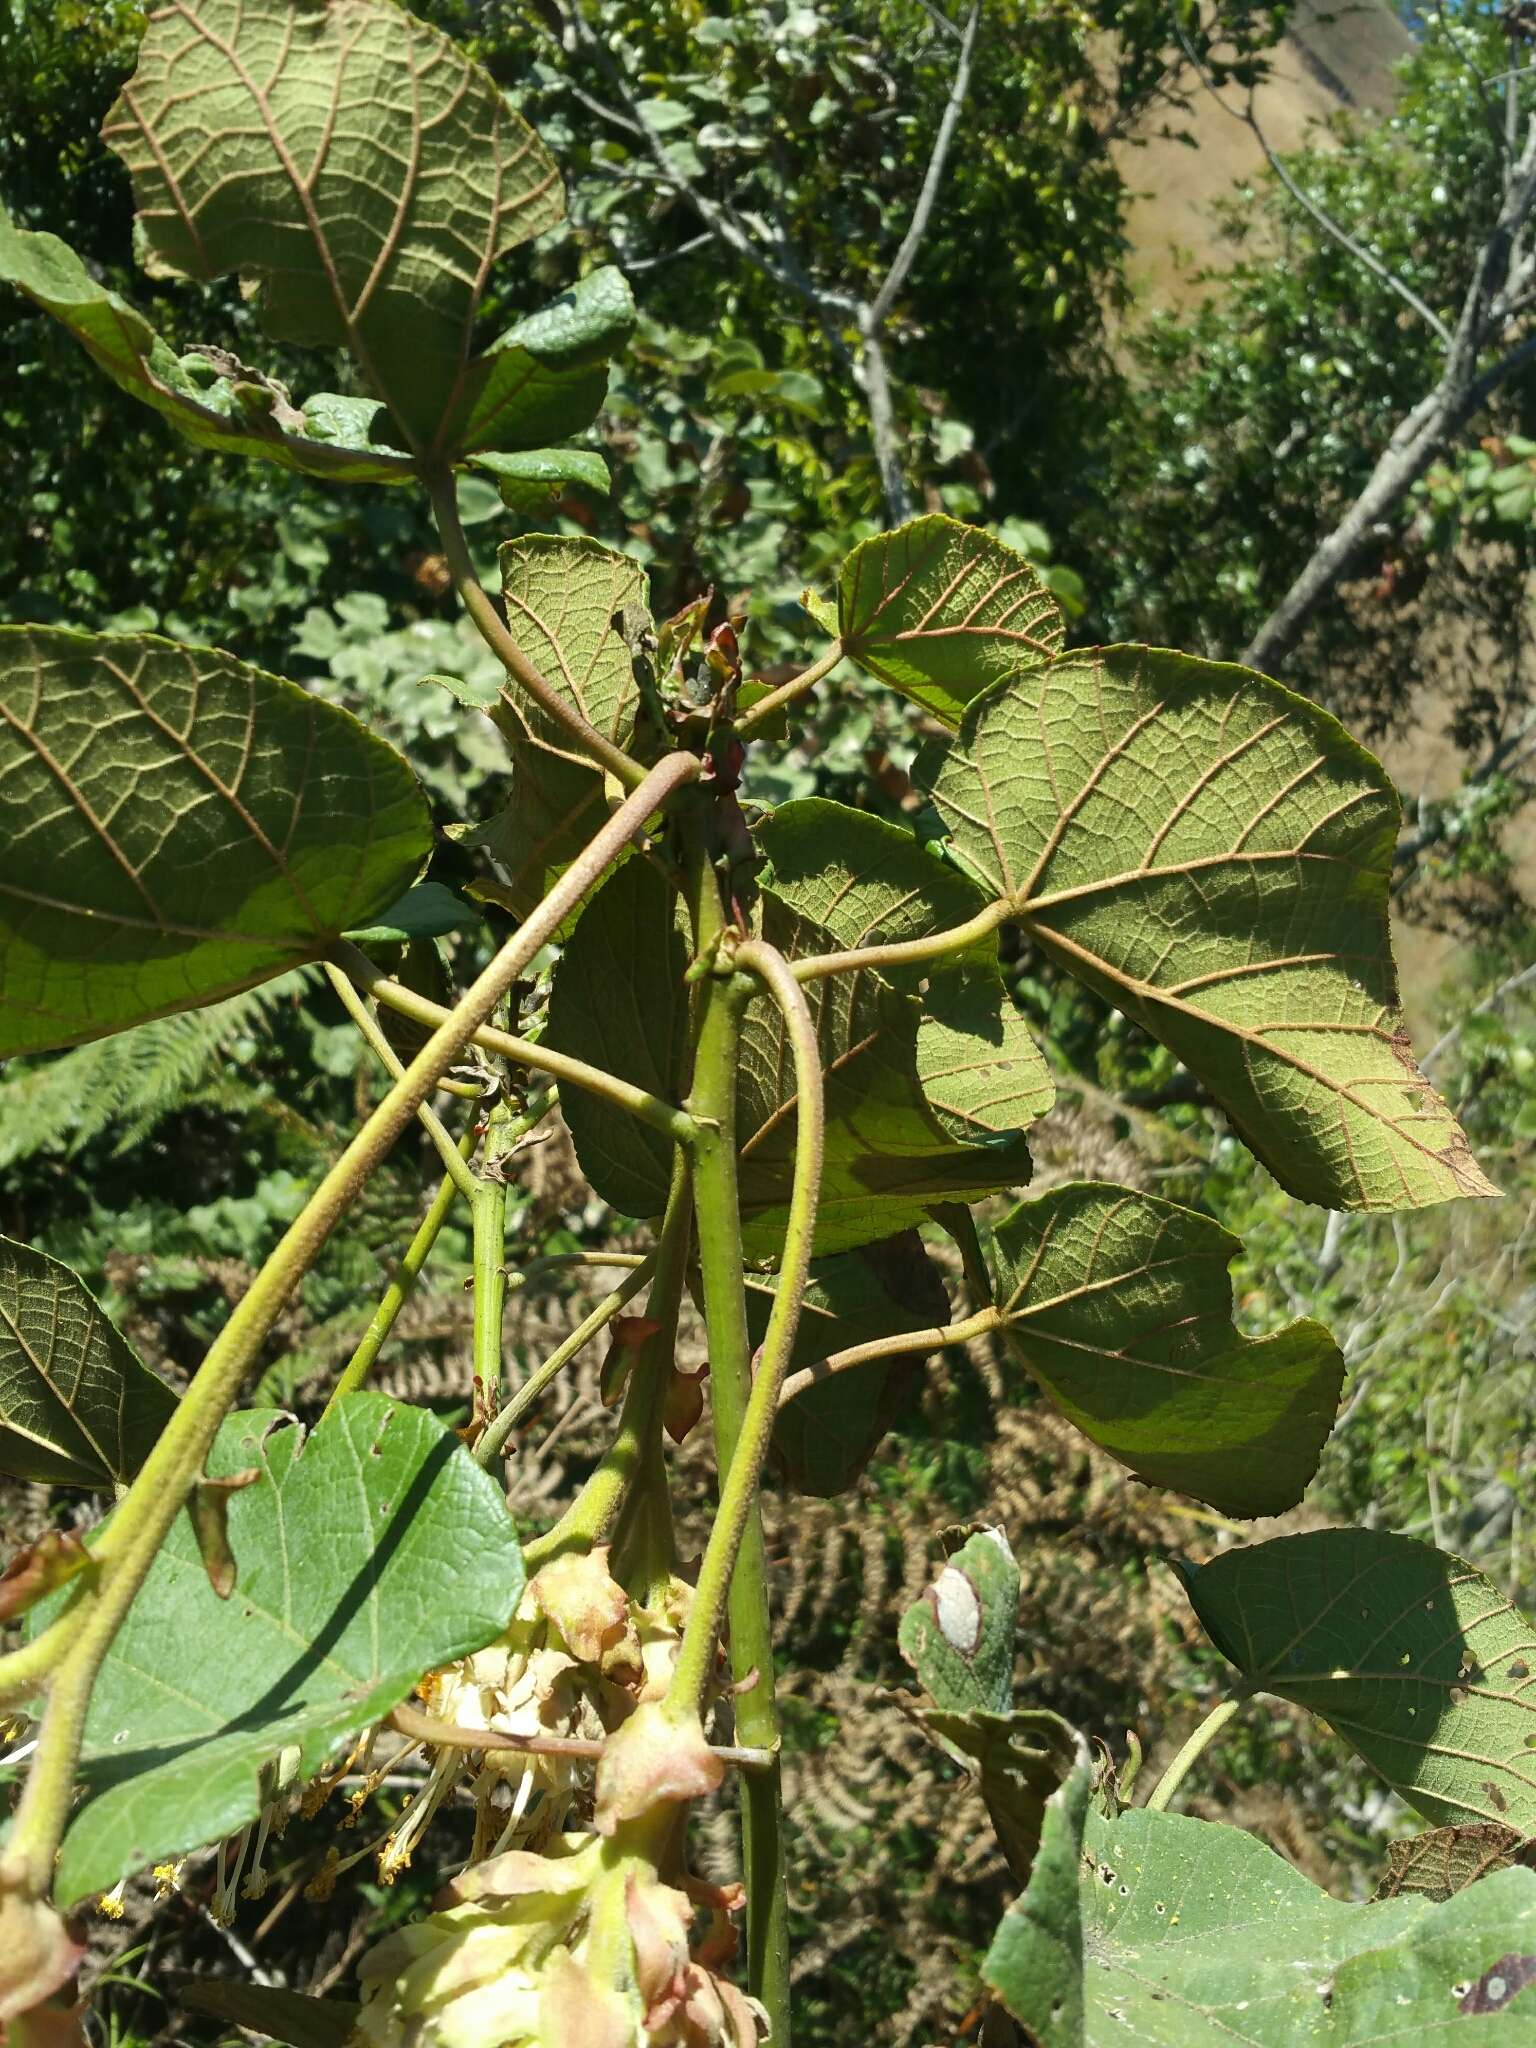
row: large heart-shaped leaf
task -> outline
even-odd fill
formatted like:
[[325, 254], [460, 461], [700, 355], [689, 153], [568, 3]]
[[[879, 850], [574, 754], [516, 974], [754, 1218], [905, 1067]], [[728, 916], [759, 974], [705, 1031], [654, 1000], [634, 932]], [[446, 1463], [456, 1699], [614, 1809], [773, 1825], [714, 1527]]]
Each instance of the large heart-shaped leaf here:
[[153, 273], [209, 279], [234, 271], [262, 287], [261, 317], [275, 339], [348, 348], [415, 454], [459, 453], [452, 435], [473, 423], [497, 370], [472, 361], [473, 330], [484, 283], [495, 258], [561, 220], [565, 199], [553, 161], [489, 75], [448, 37], [386, 0], [330, 0], [323, 6], [268, 0], [177, 0], [151, 16], [136, 68], [102, 129], [133, 177], [144, 260]]
[[984, 1977], [1041, 2048], [1220, 2048], [1371, 2047], [1389, 2041], [1450, 2048], [1465, 2038], [1492, 2048], [1519, 2048], [1531, 2038], [1536, 1979], [1536, 1872], [1504, 1870], [1438, 1906], [1413, 1896], [1362, 1906], [1333, 1899], [1255, 1837], [1231, 1826], [1141, 1808], [1109, 1819], [1091, 1808], [1081, 1779], [1047, 1814], [1047, 1838], [1028, 1889], [1003, 1919], [983, 1966]]
[[[799, 1371], [843, 1349], [906, 1332], [943, 1326], [950, 1319], [949, 1303], [942, 1276], [914, 1230], [814, 1264], [804, 1297], [789, 1369]], [[840, 1372], [811, 1386], [778, 1411], [772, 1441], [775, 1465], [799, 1492], [821, 1497], [835, 1496], [853, 1485], [909, 1398], [925, 1354], [914, 1352], [896, 1360], [876, 1361]], [[747, 1285], [747, 1315], [753, 1345], [764, 1338], [773, 1295], [772, 1281], [754, 1276]]]
[[370, 444], [369, 429], [380, 405], [324, 393], [296, 407], [283, 387], [216, 349], [195, 350], [179, 358], [134, 307], [93, 279], [77, 254], [53, 234], [19, 231], [0, 208], [0, 280], [12, 284], [65, 326], [112, 381], [156, 410], [193, 443], [217, 452], [259, 457], [300, 473], [338, 481], [404, 482], [414, 474], [408, 455]]
[[1536, 1627], [1472, 1565], [1412, 1539], [1382, 1531], [1343, 1529], [1312, 1532], [1234, 1550], [1201, 1567], [1182, 1567], [1190, 1602], [1207, 1632], [1253, 1688], [1296, 1702], [1321, 1716], [1417, 1810], [1436, 1823], [1498, 1822], [1536, 1836]]
[[149, 1864], [221, 1838], [257, 1817], [263, 1796], [261, 1773], [282, 1755], [300, 1782], [406, 1696], [424, 1672], [482, 1647], [506, 1626], [521, 1594], [521, 1555], [500, 1490], [434, 1416], [375, 1395], [353, 1395], [310, 1437], [277, 1410], [237, 1414], [223, 1424], [207, 1463], [211, 1477], [257, 1467], [262, 1478], [228, 1499], [228, 1536], [240, 1575], [231, 1599], [213, 1593], [188, 1518], [179, 1518], [106, 1657], [92, 1697], [84, 1748], [87, 1795], [65, 1834], [55, 1896], [66, 1907]]
[[0, 1472], [29, 1481], [100, 1486], [129, 1481], [145, 1458], [175, 1406], [175, 1396], [139, 1359], [74, 1272], [48, 1255], [0, 1237]]
[[1078, 653], [1030, 670], [971, 704], [957, 738], [925, 747], [915, 766], [968, 866], [1044, 951], [1164, 1042], [1212, 1092], [1252, 1148], [1291, 1193], [1335, 1208], [1393, 1209], [1492, 1192], [1454, 1118], [1413, 1062], [1399, 1008], [1386, 911], [1399, 802], [1380, 765], [1317, 706], [1247, 671], [1144, 648]]
[[995, 1232], [1000, 1306], [1008, 1342], [1057, 1407], [1095, 1442], [1149, 1483], [1175, 1488], [1235, 1515], [1277, 1514], [1299, 1501], [1333, 1424], [1343, 1373], [1343, 1357], [1324, 1326], [1303, 1320], [1263, 1338], [1249, 1339], [1234, 1328], [1227, 1266], [1242, 1246], [1214, 1221], [1178, 1205], [1119, 1186], [1086, 1182], [1062, 1185], [1012, 1211]]
[[368, 925], [410, 885], [431, 848], [426, 799], [403, 760], [347, 713], [215, 650], [182, 647], [151, 636], [91, 636], [54, 628], [0, 627], [0, 797], [7, 825], [0, 843], [0, 1056], [72, 1043], [228, 995], [321, 956], [342, 931]]
[[843, 564], [839, 585], [839, 620], [842, 648], [872, 673], [923, 706], [948, 726], [958, 725], [965, 706], [990, 684], [1058, 654], [1064, 642], [1064, 623], [1055, 601], [1026, 557], [979, 529], [931, 514], [856, 546]]

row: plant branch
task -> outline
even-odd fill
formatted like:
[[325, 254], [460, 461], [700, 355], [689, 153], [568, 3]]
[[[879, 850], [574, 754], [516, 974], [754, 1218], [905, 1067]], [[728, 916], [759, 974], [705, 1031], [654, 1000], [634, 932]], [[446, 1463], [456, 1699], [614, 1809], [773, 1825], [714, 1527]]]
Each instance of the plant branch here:
[[1012, 913], [1010, 904], [999, 899], [964, 924], [914, 940], [801, 958], [790, 963], [790, 973], [801, 984], [833, 974], [920, 964], [962, 951], [997, 929]]
[[969, 87], [976, 39], [981, 17], [980, 0], [974, 0], [961, 36], [954, 74], [908, 230], [865, 317], [870, 329], [883, 325], [907, 277], [929, 227], [951, 147]]
[[1164, 1772], [1145, 1802], [1147, 1810], [1164, 1812], [1194, 1764], [1208, 1746], [1244, 1705], [1243, 1698], [1229, 1697], [1218, 1703], [1192, 1733]]
[[520, 647], [476, 573], [457, 507], [456, 486], [451, 473], [426, 480], [449, 569], [462, 603], [491, 651], [529, 696], [595, 760], [625, 787], [638, 787], [646, 771], [594, 727], [556, 689]]
[[736, 722], [739, 736], [748, 737], [779, 710], [798, 699], [835, 670], [843, 658], [843, 651], [840, 642], [833, 644], [805, 670], [771, 692], [744, 712]]
[[1008, 1318], [996, 1307], [985, 1307], [964, 1320], [948, 1325], [901, 1333], [848, 1348], [787, 1376], [778, 1395], [779, 1408], [838, 1373], [883, 1359], [959, 1346], [1006, 1327]]
[[[476, 1029], [471, 1042], [520, 1066], [548, 1074], [556, 1080], [599, 1095], [651, 1125], [678, 1143], [690, 1143], [696, 1127], [685, 1111], [655, 1095], [591, 1065], [533, 1041], [520, 1038], [487, 1024]], [[386, 1006], [427, 1025], [438, 1023], [450, 1013], [442, 1006], [395, 981], [349, 941], [339, 940], [331, 947], [331, 957], [353, 981]]]
[[203, 1466], [214, 1437], [278, 1317], [368, 1177], [396, 1143], [444, 1072], [536, 954], [664, 802], [700, 771], [694, 757], [674, 753], [650, 771], [439, 1026], [321, 1181], [219, 1334], [95, 1549], [95, 1588], [70, 1615], [74, 1638], [52, 1675], [38, 1747], [0, 1864], [0, 1889], [9, 1885], [39, 1898], [46, 1893], [73, 1796], [74, 1778], [94, 1681], [120, 1625]]
[[[367, 1043], [392, 1079], [398, 1082], [404, 1074], [404, 1066], [350, 981], [337, 967], [328, 961], [322, 963], [328, 980]], [[467, 1200], [474, 1201], [479, 1183], [467, 1164], [467, 1157], [429, 1103], [424, 1102], [417, 1113], [418, 1119], [431, 1138], [444, 1164], [448, 1177]]]
[[[389, 1725], [415, 1742], [476, 1752], [507, 1752], [600, 1759], [607, 1744], [600, 1740], [548, 1735], [527, 1735], [490, 1729], [476, 1729], [443, 1722], [417, 1708], [402, 1704], [388, 1715]], [[727, 1764], [746, 1770], [768, 1770], [775, 1760], [773, 1751], [729, 1745], [709, 1745], [711, 1753]]]
[[472, 1199], [473, 1376], [484, 1413], [498, 1405], [502, 1381], [502, 1329], [507, 1287], [505, 1233], [507, 1188], [503, 1164], [520, 1134], [515, 1128], [517, 1119], [503, 1098], [492, 1105], [487, 1124], [482, 1165]]

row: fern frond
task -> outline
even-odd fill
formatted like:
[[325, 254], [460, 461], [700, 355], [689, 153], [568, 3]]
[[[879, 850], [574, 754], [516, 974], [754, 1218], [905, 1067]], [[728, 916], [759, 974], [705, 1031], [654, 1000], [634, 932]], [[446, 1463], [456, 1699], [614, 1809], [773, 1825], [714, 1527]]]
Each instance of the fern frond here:
[[127, 1122], [116, 1149], [130, 1150], [169, 1112], [185, 1103], [203, 1087], [230, 1045], [278, 1004], [306, 986], [307, 970], [300, 970], [204, 1008], [158, 1019], [38, 1062], [17, 1065], [0, 1078], [0, 1168], [50, 1151], [71, 1154], [115, 1124]]

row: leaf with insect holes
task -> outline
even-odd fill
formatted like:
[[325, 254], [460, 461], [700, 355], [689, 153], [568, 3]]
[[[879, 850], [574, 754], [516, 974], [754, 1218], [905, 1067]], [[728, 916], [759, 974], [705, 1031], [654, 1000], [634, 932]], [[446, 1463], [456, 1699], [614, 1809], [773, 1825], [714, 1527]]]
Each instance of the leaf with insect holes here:
[[1004, 1712], [1011, 1704], [1021, 1575], [1004, 1530], [989, 1527], [972, 1536], [947, 1562], [920, 1599], [907, 1609], [898, 1628], [900, 1652], [933, 1702], [942, 1710]]
[[878, 678], [908, 696], [950, 727], [957, 726], [966, 705], [988, 686], [1056, 656], [1064, 643], [1064, 622], [1053, 597], [1025, 556], [983, 531], [940, 515], [929, 515], [859, 544], [843, 563], [839, 584], [839, 629], [843, 650]]
[[0, 1472], [22, 1480], [100, 1487], [132, 1479], [176, 1406], [175, 1395], [139, 1359], [74, 1272], [40, 1251], [0, 1237]]
[[551, 157], [493, 80], [449, 37], [385, 0], [338, 0], [296, 7], [288, 0], [177, 0], [150, 17], [135, 71], [107, 116], [102, 133], [132, 176], [142, 257], [151, 273], [209, 280], [234, 271], [258, 289], [262, 322], [275, 340], [347, 348], [413, 451], [451, 457], [475, 446], [496, 447], [499, 421], [515, 420], [508, 445], [539, 446], [584, 424], [560, 379], [533, 399], [515, 352], [473, 355], [473, 333], [488, 273], [497, 258], [563, 219], [564, 193]]
[[222, 1425], [206, 1466], [213, 1478], [258, 1467], [262, 1477], [228, 1500], [228, 1541], [240, 1571], [235, 1595], [222, 1601], [210, 1586], [190, 1523], [178, 1517], [106, 1656], [92, 1696], [82, 1756], [86, 1794], [65, 1832], [54, 1896], [65, 1908], [147, 1866], [224, 1837], [258, 1817], [265, 1774], [283, 1757], [288, 1778], [300, 1783], [402, 1700], [425, 1672], [481, 1648], [506, 1626], [521, 1594], [521, 1553], [500, 1491], [446, 1427], [425, 1411], [365, 1393], [345, 1397], [336, 1414], [309, 1435], [278, 1410], [236, 1413]]
[[343, 931], [366, 926], [414, 881], [432, 846], [427, 800], [403, 759], [345, 712], [216, 650], [183, 647], [153, 636], [88, 635], [47, 627], [0, 627], [0, 798], [7, 824], [0, 850], [0, 1056], [71, 1044], [227, 996], [322, 956]]
[[194, 349], [179, 357], [133, 306], [92, 278], [78, 254], [52, 234], [19, 230], [0, 207], [0, 281], [15, 286], [69, 330], [94, 361], [119, 387], [148, 404], [191, 442], [216, 452], [259, 458], [300, 473], [333, 481], [395, 483], [411, 480], [411, 458], [397, 450], [371, 445], [371, 426], [383, 409], [377, 404], [322, 393], [295, 406], [284, 387], [216, 348]]
[[[789, 1369], [803, 1370], [841, 1350], [886, 1337], [946, 1325], [951, 1312], [941, 1273], [927, 1254], [916, 1231], [812, 1263]], [[809, 1387], [778, 1410], [771, 1445], [775, 1467], [799, 1493], [830, 1498], [852, 1487], [901, 1411], [908, 1406], [926, 1354], [916, 1353], [853, 1367]], [[763, 1342], [774, 1291], [772, 1279], [752, 1274], [747, 1280], [747, 1317], [753, 1346]]]
[[1536, 1627], [1471, 1564], [1415, 1540], [1382, 1531], [1341, 1529], [1310, 1532], [1234, 1550], [1204, 1566], [1179, 1566], [1192, 1607], [1207, 1632], [1255, 1690], [1267, 1691], [1317, 1713], [1415, 1808], [1433, 1823], [1496, 1822], [1536, 1835]]
[[1390, 1210], [1492, 1192], [1454, 1118], [1414, 1063], [1401, 1020], [1386, 912], [1400, 805], [1380, 765], [1316, 705], [1249, 671], [1138, 647], [1072, 653], [972, 702], [957, 737], [924, 747], [912, 775], [931, 795], [959, 856], [1040, 950], [1161, 1040], [1213, 1094], [1246, 1142], [1289, 1192], [1333, 1208]]
[[1436, 1906], [1420, 1896], [1362, 1905], [1333, 1899], [1256, 1837], [1232, 1826], [1141, 1808], [1108, 1819], [1090, 1805], [1086, 1770], [1048, 1810], [1043, 1846], [1028, 1886], [1003, 1918], [982, 1966], [983, 1979], [1041, 2048], [1206, 2048], [1371, 2047], [1389, 2040], [1449, 2048], [1464, 2038], [1463, 2020], [1480, 2020], [1464, 2037], [1485, 2048], [1521, 2048], [1530, 2038], [1536, 1987], [1536, 1872], [1508, 1869]]
[[1228, 1264], [1242, 1246], [1213, 1220], [1174, 1204], [1112, 1184], [1067, 1183], [1019, 1206], [997, 1226], [993, 1239], [1005, 1340], [1055, 1405], [1090, 1438], [1145, 1481], [1181, 1491], [1234, 1515], [1279, 1513], [1299, 1501], [1333, 1425], [1343, 1374], [1342, 1355], [1322, 1324], [1302, 1320], [1262, 1338], [1247, 1338], [1234, 1328]]

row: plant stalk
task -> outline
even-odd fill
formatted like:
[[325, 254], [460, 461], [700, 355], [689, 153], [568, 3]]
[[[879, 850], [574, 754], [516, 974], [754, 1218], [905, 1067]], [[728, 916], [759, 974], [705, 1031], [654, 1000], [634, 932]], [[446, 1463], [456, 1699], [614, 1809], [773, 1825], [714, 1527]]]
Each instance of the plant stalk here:
[[505, 1266], [505, 1227], [507, 1196], [504, 1163], [518, 1135], [514, 1113], [504, 1099], [497, 1100], [490, 1110], [479, 1172], [471, 1202], [473, 1282], [473, 1372], [483, 1412], [491, 1415], [499, 1405], [502, 1382], [503, 1321], [507, 1286]]
[[1194, 1730], [1173, 1759], [1146, 1800], [1146, 1810], [1164, 1811], [1193, 1766], [1208, 1746], [1239, 1711], [1245, 1700], [1239, 1697], [1229, 1697], [1218, 1703]]
[[960, 925], [913, 940], [799, 958], [790, 965], [795, 980], [802, 983], [835, 974], [923, 964], [964, 950], [998, 929], [1014, 912], [1009, 902], [1000, 898]]
[[1008, 1318], [996, 1308], [990, 1306], [957, 1323], [901, 1333], [848, 1348], [785, 1377], [777, 1399], [780, 1408], [837, 1373], [880, 1360], [957, 1346], [1005, 1327]]
[[0, 1882], [41, 1898], [47, 1891], [68, 1813], [91, 1694], [102, 1661], [206, 1459], [209, 1448], [276, 1319], [361, 1187], [397, 1141], [437, 1082], [524, 969], [663, 803], [700, 772], [696, 758], [678, 752], [665, 757], [624, 802], [516, 934], [503, 946], [378, 1105], [315, 1190], [229, 1318], [95, 1549], [98, 1571], [94, 1590], [71, 1615], [74, 1640], [53, 1671], [38, 1747], [0, 1864]]
[[750, 707], [735, 722], [739, 737], [747, 738], [779, 710], [798, 699], [835, 670], [843, 658], [843, 649], [840, 642], [834, 642], [814, 663]]
[[[334, 991], [380, 1063], [395, 1081], [399, 1081], [405, 1072], [404, 1065], [349, 979], [332, 963], [324, 962], [324, 971]], [[450, 1180], [466, 1199], [474, 1202], [478, 1183], [467, 1164], [467, 1156], [428, 1102], [424, 1102], [416, 1115], [438, 1151]]]

